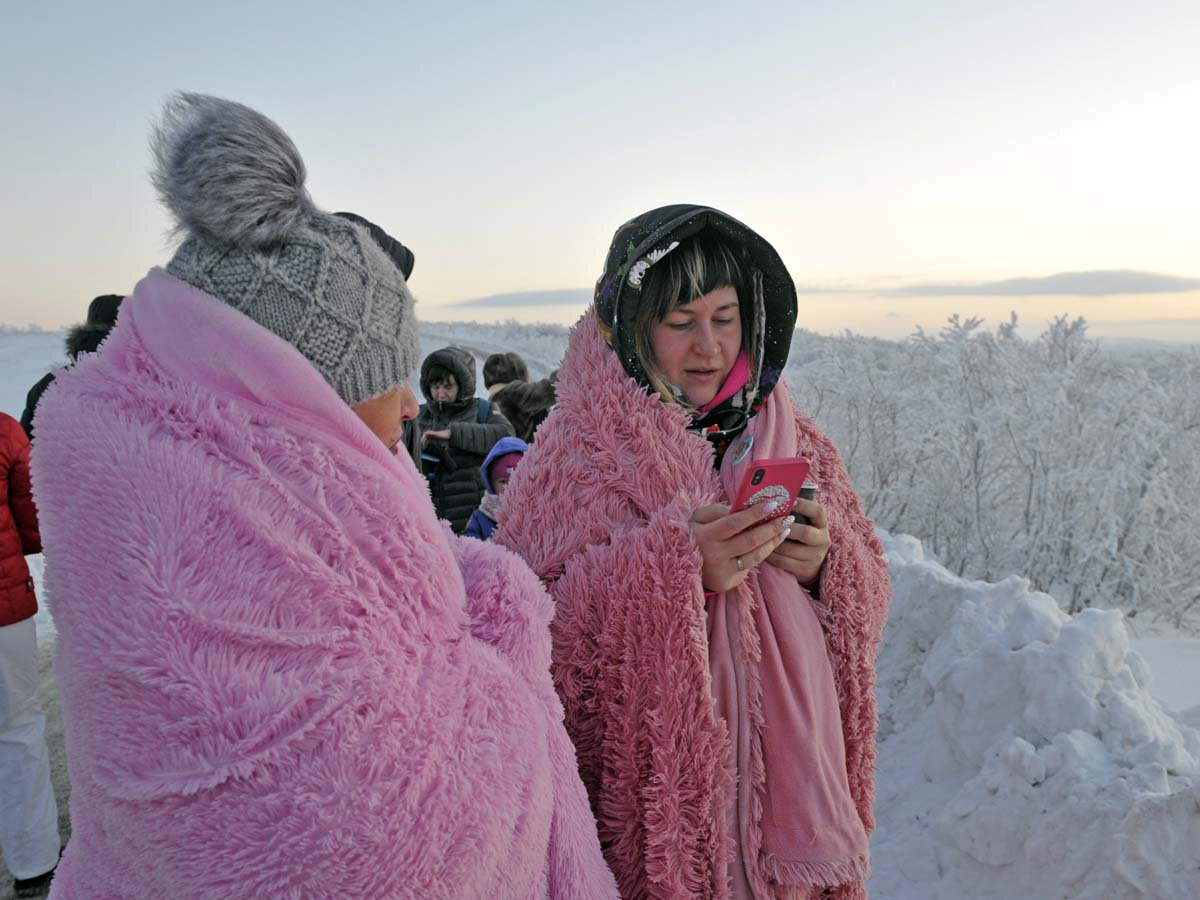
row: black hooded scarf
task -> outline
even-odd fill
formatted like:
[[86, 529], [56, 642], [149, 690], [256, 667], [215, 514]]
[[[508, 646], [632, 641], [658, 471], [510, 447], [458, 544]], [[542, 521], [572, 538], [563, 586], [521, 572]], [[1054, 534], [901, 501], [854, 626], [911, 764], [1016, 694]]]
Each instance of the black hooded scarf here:
[[742, 261], [752, 272], [754, 297], [739, 296], [745, 348], [750, 358], [752, 382], [748, 404], [738, 405], [742, 398], [734, 397], [694, 421], [694, 426], [711, 440], [719, 457], [768, 398], [786, 365], [797, 317], [797, 295], [793, 281], [777, 251], [752, 229], [721, 211], [705, 206], [676, 204], [649, 211], [622, 225], [614, 236], [595, 293], [596, 312], [601, 322], [612, 331], [612, 345], [628, 375], [649, 389], [649, 381], [637, 353], [634, 327], [641, 298], [640, 282], [647, 269], [670, 250], [673, 244], [711, 229], [740, 255]]

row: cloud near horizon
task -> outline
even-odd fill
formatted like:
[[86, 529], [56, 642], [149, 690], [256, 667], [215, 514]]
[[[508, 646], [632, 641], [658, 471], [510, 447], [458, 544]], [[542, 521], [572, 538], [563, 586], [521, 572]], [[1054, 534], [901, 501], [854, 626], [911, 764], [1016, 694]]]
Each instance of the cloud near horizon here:
[[445, 304], [450, 307], [461, 308], [546, 306], [578, 306], [590, 304], [594, 295], [591, 289], [567, 289], [515, 292], [495, 294]]
[[[1200, 291], [1200, 279], [1180, 277], [1133, 270], [1094, 270], [1079, 272], [1067, 272], [1041, 277], [1020, 277], [991, 282], [929, 283], [882, 289], [877, 287], [825, 286], [798, 283], [797, 290], [800, 295], [839, 294], [854, 294], [899, 297], [1014, 296], [1109, 296], [1181, 293]], [[585, 306], [592, 302], [593, 290], [586, 288], [566, 288], [562, 289], [499, 293], [444, 304], [453, 308], [484, 308], [572, 306]]]
[[1200, 280], [1132, 270], [1095, 270], [1091, 271], [1060, 273], [1044, 277], [1014, 278], [1000, 281], [957, 284], [920, 284], [884, 291], [887, 295], [912, 297], [963, 296], [1109, 296], [1139, 294], [1179, 293], [1200, 290]]
[[1169, 326], [1180, 327], [1184, 326], [1195, 327], [1200, 327], [1200, 316], [1193, 317], [1164, 317], [1122, 320], [1088, 320], [1089, 327], [1108, 327], [1112, 326], [1129, 327], [1148, 327]]

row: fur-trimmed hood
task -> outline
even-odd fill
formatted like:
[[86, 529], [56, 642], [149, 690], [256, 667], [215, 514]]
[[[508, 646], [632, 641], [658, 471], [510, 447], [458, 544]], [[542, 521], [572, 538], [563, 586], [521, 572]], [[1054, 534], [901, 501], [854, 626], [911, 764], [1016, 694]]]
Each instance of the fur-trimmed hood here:
[[475, 358], [468, 350], [452, 345], [435, 351], [427, 356], [421, 364], [419, 381], [422, 393], [428, 403], [433, 403], [431, 392], [432, 382], [430, 371], [433, 366], [440, 366], [453, 374], [458, 385], [458, 394], [456, 400], [442, 405], [444, 414], [452, 415], [460, 406], [464, 408], [474, 401], [476, 389]]
[[65, 351], [72, 360], [77, 360], [81, 354], [96, 352], [101, 344], [111, 331], [113, 326], [104, 324], [97, 324], [85, 322], [71, 327], [64, 338]]
[[100, 345], [116, 323], [121, 305], [125, 299], [123, 295], [108, 294], [95, 297], [89, 304], [86, 320], [68, 330], [65, 340], [65, 351], [72, 360], [76, 360], [80, 354], [96, 352]]

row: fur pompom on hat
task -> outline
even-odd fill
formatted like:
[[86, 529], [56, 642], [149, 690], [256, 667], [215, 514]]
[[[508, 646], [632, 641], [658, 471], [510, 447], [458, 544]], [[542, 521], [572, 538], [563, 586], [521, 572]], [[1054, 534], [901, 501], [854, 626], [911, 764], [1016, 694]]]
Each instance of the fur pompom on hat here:
[[414, 301], [398, 262], [382, 248], [366, 225], [319, 210], [307, 193], [305, 164], [291, 139], [275, 122], [247, 106], [217, 97], [181, 92], [168, 99], [152, 140], [154, 168], [152, 179], [183, 240], [166, 270], [172, 275], [232, 306], [298, 349], [350, 406], [402, 385], [419, 361]]

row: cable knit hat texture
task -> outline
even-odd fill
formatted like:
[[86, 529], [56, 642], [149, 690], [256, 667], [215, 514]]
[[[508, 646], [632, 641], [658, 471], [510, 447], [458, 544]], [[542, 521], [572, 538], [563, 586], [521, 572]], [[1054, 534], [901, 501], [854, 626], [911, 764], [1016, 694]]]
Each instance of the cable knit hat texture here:
[[153, 181], [184, 239], [166, 268], [170, 274], [231, 305], [298, 349], [350, 406], [379, 395], [403, 383], [419, 362], [415, 301], [399, 268], [362, 224], [318, 210], [305, 190], [305, 165], [291, 139], [271, 119], [239, 103], [201, 94], [179, 93], [169, 99], [151, 143], [155, 161]]

